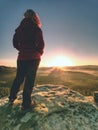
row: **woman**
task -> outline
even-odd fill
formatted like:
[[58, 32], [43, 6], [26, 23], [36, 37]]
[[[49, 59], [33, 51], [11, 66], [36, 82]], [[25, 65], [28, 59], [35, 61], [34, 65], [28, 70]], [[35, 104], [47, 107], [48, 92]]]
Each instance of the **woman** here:
[[14, 100], [17, 98], [17, 94], [20, 88], [20, 85], [24, 82], [23, 96], [23, 100], [22, 107], [23, 109], [27, 109], [32, 107], [33, 103], [31, 100], [31, 96], [32, 90], [34, 86], [34, 83], [36, 75], [37, 70], [40, 62], [41, 56], [43, 53], [44, 46], [44, 42], [41, 28], [41, 24], [40, 20], [38, 16], [33, 10], [29, 9], [24, 13], [24, 19], [23, 19], [18, 27], [15, 31], [15, 33], [13, 37], [13, 46], [19, 51], [17, 61], [17, 70], [16, 77], [11, 88], [9, 99], [9, 103], [12, 104], [13, 104]]

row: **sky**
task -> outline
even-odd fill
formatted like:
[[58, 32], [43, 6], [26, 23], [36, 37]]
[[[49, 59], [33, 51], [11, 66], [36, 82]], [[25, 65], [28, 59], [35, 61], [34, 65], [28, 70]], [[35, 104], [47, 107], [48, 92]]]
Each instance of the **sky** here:
[[61, 57], [62, 61], [58, 60], [59, 64], [61, 62], [65, 63], [65, 65], [98, 65], [98, 0], [16, 0], [0, 0], [0, 65], [12, 66], [16, 66], [16, 62], [18, 53], [17, 50], [14, 49], [12, 44], [12, 40], [15, 30], [19, 25], [23, 17], [24, 12], [28, 9], [32, 9], [39, 14], [42, 23], [42, 27], [43, 35], [45, 43], [45, 48], [43, 56], [42, 55], [40, 66], [50, 66], [54, 64], [58, 64], [56, 60], [59, 57]]

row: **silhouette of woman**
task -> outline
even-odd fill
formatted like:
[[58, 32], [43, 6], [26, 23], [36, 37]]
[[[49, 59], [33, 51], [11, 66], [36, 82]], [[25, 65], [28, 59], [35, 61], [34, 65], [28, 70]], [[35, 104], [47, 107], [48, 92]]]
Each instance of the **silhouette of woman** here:
[[24, 17], [20, 24], [15, 31], [15, 33], [13, 37], [13, 46], [19, 51], [17, 61], [17, 71], [16, 76], [13, 83], [10, 91], [9, 102], [12, 106], [14, 101], [17, 97], [17, 94], [20, 88], [20, 85], [24, 82], [23, 94], [23, 98], [22, 107], [23, 109], [27, 109], [32, 107], [33, 103], [31, 100], [31, 96], [32, 90], [34, 86], [34, 83], [36, 75], [37, 70], [40, 62], [41, 56], [43, 54], [44, 44], [43, 36], [41, 28], [41, 23], [39, 17], [32, 9], [28, 9], [24, 14]]

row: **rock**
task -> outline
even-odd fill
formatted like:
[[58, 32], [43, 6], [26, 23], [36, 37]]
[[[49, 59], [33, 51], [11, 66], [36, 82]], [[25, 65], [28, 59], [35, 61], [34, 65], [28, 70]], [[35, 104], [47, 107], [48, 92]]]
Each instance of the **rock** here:
[[61, 85], [38, 85], [40, 86], [35, 86], [34, 90], [32, 93], [32, 99], [36, 101], [36, 104], [34, 108], [31, 109], [33, 110], [27, 111], [25, 112], [21, 111], [20, 106], [22, 102], [22, 91], [19, 92], [17, 100], [14, 102], [14, 106], [12, 107], [8, 106], [8, 99], [7, 97], [0, 99], [0, 130], [97, 130], [98, 128], [98, 108], [94, 102], [93, 99], [93, 97], [86, 97], [75, 91], [69, 89], [65, 86]]
[[98, 91], [95, 91], [93, 95], [95, 102], [97, 102], [98, 104]]

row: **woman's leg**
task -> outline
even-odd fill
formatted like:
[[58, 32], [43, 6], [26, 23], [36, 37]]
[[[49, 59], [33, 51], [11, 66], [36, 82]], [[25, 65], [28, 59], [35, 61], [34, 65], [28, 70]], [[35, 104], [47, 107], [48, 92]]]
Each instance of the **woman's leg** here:
[[26, 74], [24, 87], [23, 94], [23, 102], [22, 106], [25, 108], [26, 108], [30, 107], [31, 103], [31, 96], [32, 90], [34, 86], [34, 82], [35, 80], [36, 74], [40, 61], [40, 59], [34, 59], [36, 60], [28, 61], [28, 70]]
[[23, 83], [26, 71], [26, 67], [24, 66], [26, 66], [24, 62], [25, 61], [17, 61], [17, 71], [16, 76], [11, 88], [10, 93], [9, 100], [13, 100], [13, 101], [17, 98], [17, 94], [19, 90], [21, 84]]

